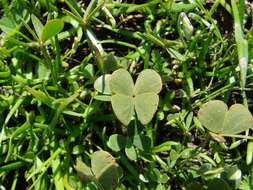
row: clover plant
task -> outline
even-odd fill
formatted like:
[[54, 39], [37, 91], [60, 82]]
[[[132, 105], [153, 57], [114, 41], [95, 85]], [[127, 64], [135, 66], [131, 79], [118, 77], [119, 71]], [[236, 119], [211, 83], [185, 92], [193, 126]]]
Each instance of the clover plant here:
[[75, 167], [80, 177], [83, 181], [94, 181], [97, 185], [99, 189], [103, 189], [110, 190], [116, 189], [120, 177], [122, 172], [116, 161], [112, 155], [105, 151], [100, 150], [93, 153], [91, 157], [91, 167], [89, 167], [84, 163], [80, 160], [77, 160]]
[[131, 120], [132, 116], [134, 115], [134, 111], [136, 111], [137, 116], [140, 121], [143, 125], [147, 124], [152, 118], [157, 108], [159, 100], [159, 96], [157, 94], [161, 91], [162, 85], [161, 79], [159, 75], [153, 70], [149, 69], [144, 70], [140, 73], [138, 77], [135, 86], [131, 75], [127, 71], [123, 69], [119, 69], [113, 73], [110, 82], [110, 86], [112, 93], [111, 103], [114, 111], [119, 120], [125, 125], [128, 125]]
[[213, 100], [204, 104], [200, 109], [198, 113], [198, 117], [202, 124], [209, 130], [214, 133], [220, 134], [231, 135], [243, 132], [243, 131], [248, 129], [252, 127], [253, 123], [252, 115], [251, 114], [247, 108], [241, 104], [235, 104], [233, 105], [228, 109], [227, 105], [223, 102], [219, 100]]
[[135, 112], [136, 112], [138, 118], [143, 125], [149, 123], [157, 109], [159, 101], [158, 93], [162, 90], [162, 83], [161, 78], [158, 73], [151, 69], [146, 69], [141, 72], [138, 77], [135, 84], [129, 72], [124, 69], [118, 69], [112, 73], [112, 75], [107, 74], [99, 77], [94, 84], [94, 88], [99, 92], [103, 94], [103, 96], [99, 95], [94, 98], [105, 101], [109, 100], [107, 99], [108, 95], [111, 95], [111, 98], [110, 98], [113, 110], [118, 119], [125, 125], [128, 125], [132, 118]]

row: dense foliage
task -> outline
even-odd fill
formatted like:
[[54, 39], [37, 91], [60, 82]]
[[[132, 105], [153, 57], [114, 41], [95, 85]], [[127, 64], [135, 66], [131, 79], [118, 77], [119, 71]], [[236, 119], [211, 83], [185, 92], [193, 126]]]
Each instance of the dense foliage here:
[[[207, 0], [172, 0], [130, 1], [96, 0], [86, 1], [64, 0], [0, 0], [0, 7], [0, 185], [1, 189], [71, 190], [76, 189], [103, 189], [194, 190], [232, 190], [237, 189], [248, 190], [253, 189], [253, 146], [251, 134], [252, 120], [250, 112], [252, 110], [253, 60], [253, 50], [252, 3], [242, 0]], [[214, 120], [222, 118], [214, 112], [217, 107], [208, 107], [213, 120], [210, 122], [207, 109], [202, 109], [203, 116], [198, 117], [198, 109], [207, 102], [214, 99], [223, 100], [215, 103], [225, 111], [233, 104], [237, 105], [236, 117], [229, 117], [229, 122], [218, 127]], [[243, 118], [247, 120], [239, 130], [232, 127]], [[221, 136], [219, 127], [231, 127], [224, 132], [232, 133]]]

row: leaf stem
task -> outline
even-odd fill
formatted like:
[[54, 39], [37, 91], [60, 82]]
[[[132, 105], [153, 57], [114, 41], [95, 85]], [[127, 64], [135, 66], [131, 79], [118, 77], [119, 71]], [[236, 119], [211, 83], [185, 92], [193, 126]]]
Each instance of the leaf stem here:
[[248, 139], [253, 140], [253, 136], [242, 135], [230, 134], [219, 134], [220, 136], [227, 137], [233, 137], [237, 138]]

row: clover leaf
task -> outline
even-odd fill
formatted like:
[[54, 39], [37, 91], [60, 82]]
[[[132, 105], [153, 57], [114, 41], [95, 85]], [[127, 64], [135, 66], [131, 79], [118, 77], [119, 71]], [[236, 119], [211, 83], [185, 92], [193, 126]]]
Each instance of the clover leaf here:
[[94, 152], [91, 158], [91, 167], [92, 171], [96, 178], [103, 188], [104, 189], [113, 190], [111, 189], [116, 189], [116, 187], [118, 184], [118, 182], [122, 172], [121, 171], [119, 166], [116, 162], [115, 158], [112, 155], [105, 151], [99, 150], [101, 151], [98, 151]]
[[161, 91], [162, 87], [162, 82], [160, 76], [154, 70], [148, 69], [143, 70], [139, 75], [136, 81], [135, 86], [131, 76], [128, 71], [123, 69], [118, 69], [112, 74], [110, 82], [110, 87], [112, 94], [111, 101], [114, 112], [117, 117], [124, 125], [128, 125], [135, 111], [138, 118], [143, 125], [144, 125], [151, 121], [152, 118], [157, 109], [159, 101], [159, 97], [157, 94]]
[[204, 104], [200, 109], [198, 113], [198, 117], [201, 122], [206, 128], [212, 132], [219, 134], [222, 134], [231, 135], [239, 133], [252, 127], [253, 125], [253, 121], [252, 116], [248, 109], [244, 106], [241, 104], [235, 104], [233, 105], [228, 109], [227, 105], [223, 102], [219, 100], [213, 100]]
[[117, 187], [119, 180], [122, 176], [122, 170], [118, 164], [116, 162], [115, 158], [109, 153], [105, 151], [100, 150], [95, 152], [94, 152], [91, 157], [91, 167], [87, 166], [85, 163], [80, 160], [77, 160], [76, 165], [74, 166], [81, 180], [86, 182], [91, 181], [95, 181], [97, 185], [103, 189], [109, 190], [113, 190]]

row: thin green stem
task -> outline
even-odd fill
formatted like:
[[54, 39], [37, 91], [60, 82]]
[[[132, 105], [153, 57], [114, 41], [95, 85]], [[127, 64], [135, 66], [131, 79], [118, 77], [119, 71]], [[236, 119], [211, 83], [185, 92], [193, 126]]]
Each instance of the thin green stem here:
[[228, 137], [232, 137], [246, 139], [253, 140], [253, 137], [251, 136], [243, 135], [229, 134], [218, 134], [221, 136]]

